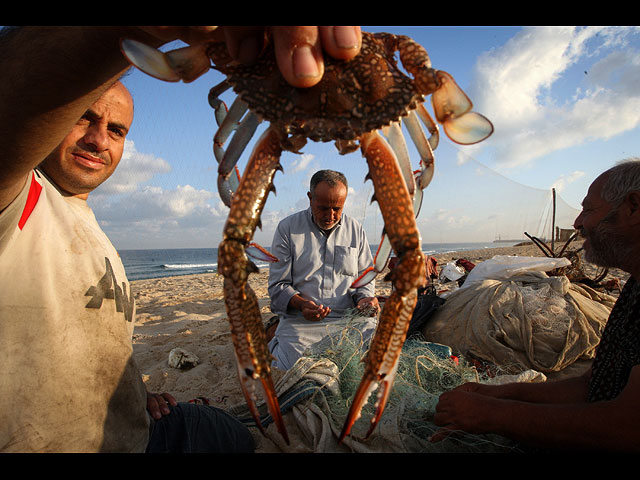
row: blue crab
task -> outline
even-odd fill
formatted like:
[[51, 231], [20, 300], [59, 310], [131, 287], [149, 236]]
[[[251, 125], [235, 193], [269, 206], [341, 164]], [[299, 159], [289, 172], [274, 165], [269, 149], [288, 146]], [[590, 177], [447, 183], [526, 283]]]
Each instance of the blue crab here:
[[[270, 374], [270, 356], [255, 295], [247, 283], [248, 275], [257, 270], [246, 254], [250, 250], [259, 251], [251, 241], [277, 171], [281, 169], [279, 159], [283, 151], [299, 152], [308, 140], [323, 142], [333, 141], [341, 155], [360, 149], [368, 164], [369, 172], [385, 224], [384, 234], [372, 268], [355, 281], [354, 287], [369, 282], [384, 269], [393, 248], [400, 260], [392, 272], [395, 289], [385, 303], [365, 361], [365, 371], [339, 437], [341, 443], [349, 433], [372, 392], [380, 388], [367, 438], [381, 418], [395, 376], [399, 356], [416, 302], [416, 292], [425, 280], [425, 263], [415, 217], [419, 211], [423, 190], [431, 181], [434, 165], [433, 151], [439, 142], [439, 128], [423, 105], [430, 94], [435, 116], [449, 138], [460, 145], [481, 142], [493, 133], [493, 126], [489, 120], [472, 110], [472, 103], [448, 73], [433, 69], [426, 51], [409, 37], [382, 33], [363, 33], [361, 53], [352, 61], [326, 60], [323, 80], [314, 87], [303, 89], [291, 87], [279, 73], [272, 48], [267, 45], [256, 63], [249, 65], [234, 64], [223, 43], [199, 44], [164, 53], [130, 40], [122, 40], [122, 50], [131, 63], [151, 75], [166, 81], [191, 81], [213, 68], [226, 75], [225, 81], [211, 89], [209, 101], [216, 112], [219, 128], [214, 138], [214, 152], [219, 165], [218, 188], [222, 199], [230, 208], [219, 250], [219, 270], [224, 277], [225, 299], [235, 347], [239, 375], [246, 400], [258, 426], [262, 430], [256, 405], [255, 384], [262, 384], [268, 406], [279, 432], [288, 439]], [[235, 165], [262, 120], [270, 124], [255, 145], [244, 174], [240, 175]], [[403, 121], [420, 155], [420, 169], [413, 173], [400, 125]], [[217, 96], [231, 87], [238, 97], [228, 110]], [[397, 51], [408, 76], [400, 70], [394, 57]]]

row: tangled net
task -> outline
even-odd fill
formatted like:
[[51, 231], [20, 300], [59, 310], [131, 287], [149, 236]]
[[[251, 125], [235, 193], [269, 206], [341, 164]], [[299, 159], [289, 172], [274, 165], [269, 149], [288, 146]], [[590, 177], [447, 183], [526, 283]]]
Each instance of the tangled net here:
[[[495, 435], [472, 435], [461, 432], [439, 443], [429, 443], [429, 437], [439, 429], [432, 421], [439, 395], [468, 381], [486, 381], [489, 377], [479, 372], [463, 358], [452, 358], [449, 347], [427, 342], [421, 335], [417, 334], [406, 340], [400, 357], [397, 375], [383, 416], [392, 415], [397, 416], [397, 425], [403, 436], [417, 439], [422, 451], [431, 452], [500, 452], [517, 450], [517, 445], [509, 440]], [[368, 346], [368, 339], [364, 338], [358, 326], [358, 311], [346, 313], [349, 317], [346, 328], [324, 339], [313, 347], [306, 356], [316, 359], [327, 358], [337, 364], [339, 389], [331, 389], [331, 393], [325, 391], [324, 400], [336, 425], [341, 425], [346, 417], [352, 400], [364, 371], [364, 359]], [[355, 424], [354, 431], [366, 431], [368, 420], [375, 413], [375, 392], [362, 411], [362, 418]]]
[[565, 300], [564, 296], [553, 289], [551, 285], [547, 284], [523, 286], [521, 290], [525, 312], [531, 320], [532, 328], [534, 332], [540, 331], [553, 332], [560, 336], [566, 335], [569, 329], [572, 320], [575, 316], [575, 310], [573, 306]]

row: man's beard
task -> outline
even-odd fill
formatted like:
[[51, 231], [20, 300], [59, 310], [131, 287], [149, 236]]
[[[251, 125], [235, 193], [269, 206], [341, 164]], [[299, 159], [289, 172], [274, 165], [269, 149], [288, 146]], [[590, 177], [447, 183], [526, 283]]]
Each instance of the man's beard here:
[[618, 213], [617, 209], [611, 212], [590, 231], [583, 231], [583, 235], [588, 241], [588, 247], [585, 251], [585, 260], [601, 267], [608, 268], [624, 268], [632, 252], [632, 248], [624, 238], [617, 232], [614, 221]]

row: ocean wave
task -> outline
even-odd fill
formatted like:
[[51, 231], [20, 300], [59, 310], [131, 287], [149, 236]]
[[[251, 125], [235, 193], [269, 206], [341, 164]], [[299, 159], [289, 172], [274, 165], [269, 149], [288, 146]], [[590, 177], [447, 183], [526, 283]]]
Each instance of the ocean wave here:
[[209, 268], [213, 268], [217, 267], [217, 263], [209, 263], [207, 264], [163, 264], [161, 268], [172, 269], [190, 269]]

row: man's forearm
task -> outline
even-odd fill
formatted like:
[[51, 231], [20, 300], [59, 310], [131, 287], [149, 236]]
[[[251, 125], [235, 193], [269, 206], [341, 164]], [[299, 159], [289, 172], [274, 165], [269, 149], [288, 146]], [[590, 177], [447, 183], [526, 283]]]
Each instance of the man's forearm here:
[[555, 381], [536, 383], [510, 383], [502, 385], [485, 385], [479, 386], [478, 393], [499, 398], [508, 399], [533, 403], [580, 403], [586, 401], [589, 375], [588, 373], [581, 376]]
[[486, 431], [510, 438], [530, 446], [548, 449], [578, 450], [623, 451], [638, 451], [640, 444], [638, 443], [637, 422], [633, 417], [633, 409], [627, 410], [620, 408], [613, 402], [605, 402], [574, 404], [533, 404], [524, 402], [499, 400], [496, 408], [484, 411]]
[[293, 309], [300, 311], [302, 311], [304, 303], [308, 302], [302, 297], [298, 294], [295, 294], [297, 295], [292, 296], [289, 301], [288, 308]]

